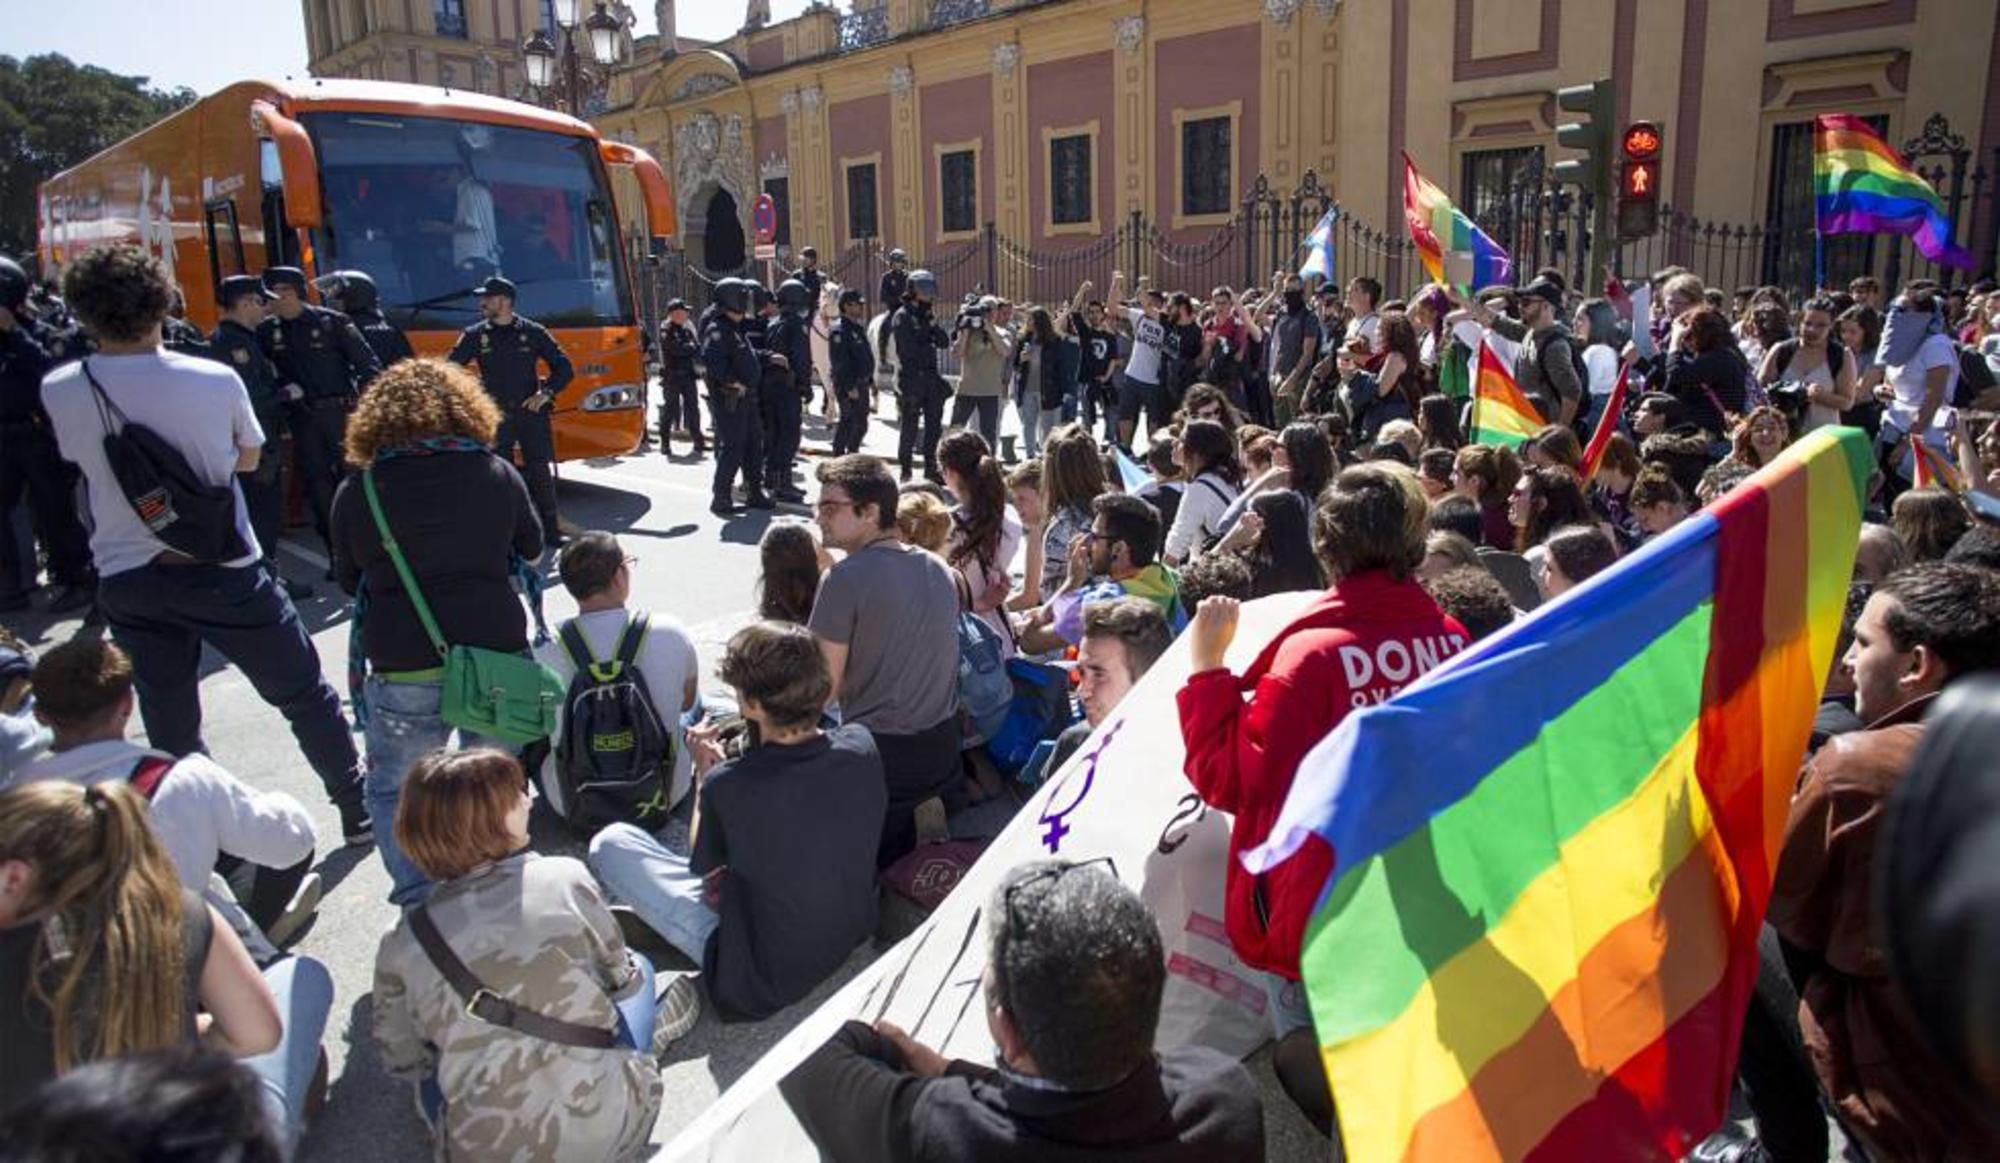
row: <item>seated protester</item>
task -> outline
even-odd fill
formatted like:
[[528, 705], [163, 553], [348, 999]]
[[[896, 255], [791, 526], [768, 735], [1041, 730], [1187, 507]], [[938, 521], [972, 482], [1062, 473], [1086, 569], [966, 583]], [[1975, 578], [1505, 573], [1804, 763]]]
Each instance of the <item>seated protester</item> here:
[[1162, 529], [1171, 529], [1188, 485], [1177, 456], [1179, 438], [1176, 430], [1170, 429], [1152, 436], [1146, 455], [1145, 465], [1152, 479], [1131, 493], [1148, 501], [1158, 510]]
[[1454, 494], [1432, 501], [1428, 516], [1428, 527], [1433, 532], [1455, 533], [1476, 547], [1483, 542], [1484, 522], [1482, 511], [1477, 503], [1459, 494]]
[[1668, 470], [1657, 464], [1648, 464], [1635, 479], [1628, 498], [1630, 510], [1645, 540], [1659, 536], [1690, 515], [1692, 509], [1686, 495]]
[[1218, 421], [1195, 419], [1183, 424], [1173, 455], [1188, 483], [1162, 546], [1161, 559], [1167, 567], [1177, 566], [1213, 545], [1222, 535], [1222, 518], [1242, 488], [1244, 475], [1232, 434]]
[[1618, 558], [1617, 547], [1610, 537], [1598, 526], [1577, 524], [1559, 528], [1548, 538], [1540, 586], [1545, 599], [1552, 600], [1615, 564]]
[[1084, 713], [1084, 720], [1065, 729], [1056, 741], [1054, 752], [1043, 770], [1053, 774], [1088, 739], [1171, 644], [1174, 638], [1159, 607], [1142, 599], [1126, 597], [1085, 607], [1084, 630], [1076, 661], [1076, 695]]
[[[220, 860], [247, 865], [250, 888], [241, 907], [272, 944], [284, 944], [313, 914], [321, 895], [320, 877], [311, 871], [316, 836], [308, 811], [288, 793], [253, 789], [199, 751], [180, 759], [128, 742], [125, 735], [135, 707], [133, 666], [124, 652], [110, 642], [80, 637], [49, 650], [35, 667], [36, 717], [53, 732], [52, 752], [17, 773], [18, 783], [48, 778], [88, 786], [110, 781], [129, 781], [149, 803], [150, 820], [184, 887], [197, 894], [207, 893]], [[224, 890], [211, 903], [233, 921], [238, 902]], [[237, 928], [263, 960], [276, 957], [275, 949], [256, 949], [262, 940]]]
[[2000, 571], [2000, 527], [1983, 521], [1974, 524], [1954, 542], [1942, 559], [1948, 562], [1963, 563]]
[[953, 522], [950, 506], [939, 497], [922, 490], [904, 489], [898, 497], [896, 520], [898, 535], [903, 544], [920, 549], [943, 559], [948, 549]]
[[1642, 443], [1649, 437], [1666, 434], [1685, 434], [1695, 431], [1686, 421], [1686, 408], [1678, 398], [1663, 392], [1645, 392], [1640, 397], [1633, 414], [1633, 434], [1636, 440]]
[[[673, 763], [666, 807], [678, 804], [691, 788], [692, 763], [683, 733], [684, 718], [700, 704], [697, 652], [683, 624], [673, 616], [627, 609], [632, 589], [631, 562], [612, 533], [591, 530], [576, 537], [562, 549], [558, 572], [567, 591], [578, 604], [578, 615], [558, 627], [556, 638], [535, 648], [537, 659], [554, 670], [567, 687], [580, 669], [569, 627], [581, 637], [585, 660], [601, 665], [617, 658], [626, 633], [643, 617], [646, 621], [633, 662], [670, 742]], [[560, 722], [550, 747], [549, 766], [556, 761], [567, 722]], [[550, 784], [552, 771], [545, 765], [542, 782], [545, 793]]]
[[0, 1160], [42, 1163], [179, 1163], [184, 1160], [226, 1160], [232, 1163], [281, 1163], [289, 1157], [263, 1103], [257, 1076], [223, 1053], [176, 1047], [90, 1063], [44, 1083], [0, 1121]]
[[1892, 505], [1890, 526], [1908, 548], [1915, 562], [1943, 560], [1972, 524], [1965, 507], [1956, 495], [1942, 488], [1911, 489], [1896, 497]]
[[1639, 450], [1643, 465], [1659, 465], [1668, 472], [1684, 494], [1692, 498], [1702, 478], [1715, 461], [1707, 437], [1698, 433], [1668, 433], [1647, 437]]
[[[878, 864], [884, 868], [911, 849], [915, 840], [915, 807], [957, 786], [961, 774], [957, 631], [960, 603], [952, 571], [939, 556], [903, 544], [896, 533], [898, 489], [886, 466], [872, 456], [852, 455], [821, 463], [816, 470], [821, 487], [816, 516], [825, 544], [846, 554], [822, 579], [808, 625], [821, 647], [843, 722], [865, 726], [874, 739], [889, 794]], [[1067, 429], [1059, 429], [1049, 443], [1052, 454]]]
[[258, 1078], [269, 1122], [297, 1142], [332, 996], [331, 977], [320, 963], [292, 956], [261, 975], [234, 931], [197, 895], [176, 882], [176, 870], [149, 823], [147, 804], [138, 791], [118, 781], [84, 786], [40, 779], [0, 793], [0, 1082], [0, 1110], [15, 1105], [48, 1080], [91, 1062], [200, 1041], [205, 1046], [240, 1059]]
[[1478, 565], [1459, 565], [1424, 579], [1423, 585], [1445, 615], [1455, 620], [1465, 628], [1472, 642], [1480, 641], [1510, 624], [1515, 619], [1515, 611], [1506, 590], [1488, 570]]
[[809, 617], [821, 577], [832, 562], [820, 544], [816, 527], [796, 521], [775, 521], [767, 527], [759, 541], [760, 572], [757, 587], [757, 616], [762, 619], [803, 625]]
[[17, 772], [45, 751], [51, 739], [50, 733], [35, 715], [31, 679], [34, 656], [20, 640], [4, 627], [0, 627], [0, 789], [14, 782]]
[[1513, 451], [1503, 446], [1469, 444], [1458, 451], [1453, 480], [1454, 492], [1479, 506], [1481, 521], [1480, 533], [1473, 541], [1496, 550], [1513, 551], [1517, 535], [1509, 516], [1509, 501], [1522, 474], [1522, 466]]
[[2000, 1135], [1981, 1106], [1961, 1098], [1961, 1078], [1940, 1059], [1912, 1016], [1905, 984], [1892, 977], [1875, 911], [1873, 870], [1889, 858], [1879, 838], [1887, 800], [1899, 786], [1927, 729], [1924, 720], [1939, 692], [1971, 675], [2000, 669], [2000, 576], [1973, 566], [1929, 563], [1912, 566], [1876, 586], [1859, 619], [1844, 664], [1855, 680], [1855, 711], [1869, 728], [1834, 737], [1807, 763], [1786, 822], [1767, 919], [1784, 939], [1807, 956], [1799, 983], [1800, 1021], [1814, 1072], [1844, 1127], [1874, 1159], [2000, 1159]]
[[1557, 528], [1574, 524], [1590, 524], [1594, 520], [1577, 474], [1566, 468], [1529, 468], [1524, 472], [1510, 497], [1508, 514], [1517, 531], [1516, 549], [1538, 570], [1546, 557], [1545, 543]]
[[1790, 425], [1785, 415], [1774, 406], [1764, 405], [1752, 410], [1737, 427], [1731, 438], [1731, 451], [1727, 460], [1747, 467], [1752, 470], [1761, 468], [1775, 460], [1791, 439]]
[[1849, 585], [1832, 667], [1826, 680], [1810, 738], [1809, 751], [1816, 751], [1834, 736], [1865, 729], [1867, 724], [1860, 719], [1854, 708], [1856, 688], [1854, 676], [1844, 664], [1845, 657], [1853, 642], [1856, 625], [1874, 588], [1873, 582], [1856, 581]]
[[1712, 466], [1703, 476], [1696, 489], [1695, 496], [1697, 504], [1703, 507], [1709, 506], [1747, 481], [1755, 473], [1750, 467], [1738, 461], [1726, 459]]
[[1209, 553], [1196, 558], [1176, 574], [1179, 585], [1179, 594], [1183, 609], [1195, 608], [1206, 597], [1220, 595], [1247, 602], [1251, 597], [1252, 577], [1250, 569], [1243, 559], [1232, 553]]
[[1244, 516], [1212, 552], [1240, 556], [1250, 570], [1252, 581], [1249, 597], [1253, 599], [1280, 593], [1323, 589], [1326, 581], [1311, 547], [1309, 503], [1299, 494], [1286, 489], [1259, 495]]
[[678, 950], [701, 965], [709, 995], [725, 1018], [761, 1019], [801, 999], [835, 970], [876, 925], [875, 860], [887, 799], [880, 760], [869, 732], [854, 723], [824, 732], [818, 726], [832, 686], [817, 642], [803, 627], [767, 622], [746, 627], [731, 638], [719, 670], [753, 729], [750, 746], [736, 757], [722, 760], [711, 732], [696, 728], [698, 795], [690, 856], [678, 855], [635, 826], [614, 823], [590, 842], [589, 865], [611, 892]]
[[1155, 510], [1141, 499], [1120, 494], [1107, 494], [1094, 501], [1091, 530], [1072, 545], [1064, 587], [1032, 617], [1020, 633], [1021, 650], [1036, 655], [1079, 643], [1082, 636], [1082, 611], [1087, 603], [1129, 596], [1144, 598], [1159, 605], [1176, 634], [1186, 623], [1185, 608], [1179, 598], [1177, 573], [1155, 560], [1160, 532]]
[[1451, 448], [1438, 447], [1425, 449], [1420, 456], [1416, 467], [1419, 473], [1419, 481], [1427, 499], [1434, 504], [1454, 495], [1452, 491], [1451, 477], [1456, 464], [1456, 451]]
[[1237, 957], [1267, 973], [1279, 1046], [1273, 1062], [1288, 1091], [1325, 1128], [1333, 1119], [1317, 1042], [1296, 983], [1305, 928], [1333, 859], [1324, 845], [1312, 843], [1268, 873], [1251, 874], [1237, 857], [1267, 839], [1303, 757], [1355, 707], [1383, 702], [1431, 667], [1464, 649], [1469, 639], [1463, 627], [1443, 614], [1412, 576], [1425, 555], [1426, 505], [1412, 472], [1370, 463], [1343, 470], [1320, 499], [1314, 518], [1314, 545], [1333, 584], [1275, 636], [1239, 678], [1224, 662], [1238, 619], [1238, 603], [1226, 598], [1207, 598], [1190, 628], [1193, 672], [1177, 697], [1189, 780], [1206, 803], [1234, 814], [1226, 881], [1225, 928]]
[[945, 1058], [892, 1024], [850, 1021], [780, 1084], [780, 1090], [807, 1134], [830, 1163], [917, 1163], [932, 1160], [1033, 1160], [1037, 1163], [1086, 1163], [1093, 1160], [1146, 1160], [1152, 1163], [1261, 1163], [1266, 1154], [1263, 1115], [1256, 1083], [1239, 1062], [1198, 1044], [1153, 1051], [1166, 971], [1158, 925], [1137, 895], [1100, 867], [1040, 860], [1012, 869], [988, 905], [985, 1010], [999, 1060], [994, 1067]]
[[1908, 545], [1898, 533], [1888, 525], [1865, 521], [1860, 527], [1852, 581], [1876, 584], [1914, 563]]
[[1461, 568], [1474, 568], [1490, 574], [1490, 569], [1481, 557], [1479, 548], [1461, 534], [1434, 528], [1427, 535], [1425, 541], [1426, 551], [1424, 559], [1415, 572], [1419, 580], [1426, 583], [1450, 571]]
[[435, 885], [427, 900], [405, 912], [377, 949], [373, 993], [374, 1043], [387, 1073], [416, 1084], [419, 1109], [437, 1137], [438, 1158], [550, 1157], [611, 1160], [642, 1157], [659, 1111], [663, 1087], [654, 1057], [699, 1017], [699, 995], [691, 978], [678, 978], [655, 1007], [653, 970], [642, 956], [631, 953], [595, 882], [580, 861], [528, 852], [529, 793], [523, 772], [513, 757], [494, 749], [435, 750], [419, 758], [403, 782], [394, 824], [400, 849]]

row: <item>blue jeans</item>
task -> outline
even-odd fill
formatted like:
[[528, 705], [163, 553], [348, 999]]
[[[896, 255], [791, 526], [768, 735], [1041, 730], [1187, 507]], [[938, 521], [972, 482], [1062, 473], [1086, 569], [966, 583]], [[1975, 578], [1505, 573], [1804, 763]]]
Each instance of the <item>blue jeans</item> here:
[[323, 964], [310, 958], [289, 955], [262, 970], [263, 977], [276, 1002], [283, 1023], [279, 1045], [269, 1053], [245, 1059], [241, 1063], [257, 1076], [269, 1115], [281, 1132], [287, 1158], [295, 1149], [303, 1130], [304, 1114], [334, 996], [331, 975]]
[[131, 657], [141, 716], [152, 746], [180, 757], [206, 748], [201, 733], [200, 664], [203, 644], [212, 646], [239, 669], [261, 698], [284, 715], [304, 756], [336, 805], [351, 803], [358, 795], [359, 757], [337, 692], [324, 676], [320, 658], [290, 599], [261, 564], [247, 567], [149, 565], [105, 577], [100, 582], [99, 601], [114, 640]]
[[[439, 718], [442, 696], [442, 682], [393, 682], [371, 673], [363, 693], [369, 709], [365, 735], [367, 762], [363, 784], [366, 804], [375, 823], [374, 838], [392, 883], [390, 902], [404, 908], [420, 903], [427, 895], [431, 883], [401, 851], [393, 836], [393, 823], [403, 781], [413, 764], [425, 753], [448, 745], [454, 729]], [[461, 747], [494, 747], [512, 753], [514, 749], [499, 741], [461, 732]]]
[[620, 823], [607, 826], [591, 839], [586, 863], [618, 901], [629, 905], [639, 917], [697, 965], [703, 963], [707, 943], [719, 924], [719, 917], [703, 900], [703, 878], [691, 872], [688, 858], [671, 851], [651, 835], [632, 825]]

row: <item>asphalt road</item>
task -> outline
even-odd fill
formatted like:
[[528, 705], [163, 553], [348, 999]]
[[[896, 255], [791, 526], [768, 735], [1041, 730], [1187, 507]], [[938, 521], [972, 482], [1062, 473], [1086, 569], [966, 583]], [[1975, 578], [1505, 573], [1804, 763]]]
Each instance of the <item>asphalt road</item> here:
[[[396, 916], [386, 901], [388, 882], [373, 849], [338, 848], [338, 822], [279, 715], [263, 703], [235, 669], [211, 653], [203, 662], [204, 735], [216, 760], [255, 786], [288, 790], [310, 809], [319, 828], [326, 896], [315, 921], [294, 944], [294, 951], [322, 960], [332, 972], [337, 994], [325, 1037], [332, 1068], [330, 1100], [304, 1142], [301, 1159], [331, 1163], [426, 1159], [429, 1141], [411, 1103], [409, 1086], [383, 1073], [369, 1037], [373, 952]], [[681, 618], [694, 636], [708, 687], [724, 641], [751, 616], [757, 570], [755, 544], [771, 520], [809, 520], [803, 506], [721, 520], [707, 512], [712, 461], [652, 452], [564, 467], [559, 497], [566, 523], [617, 532], [634, 565], [634, 604]], [[663, 1066], [665, 1098], [653, 1141], [663, 1144], [690, 1122], [784, 1033], [872, 959], [876, 950], [863, 946], [836, 977], [799, 1005], [760, 1023], [724, 1025], [705, 1013], [696, 1029], [671, 1049]], [[329, 676], [343, 688], [349, 629], [346, 604], [320, 575], [325, 566], [320, 544], [311, 530], [295, 530], [284, 546], [283, 567], [293, 578], [312, 579], [318, 592], [299, 603]], [[1271, 1160], [1325, 1159], [1329, 1149], [1282, 1098], [1262, 1053], [1251, 1061], [1265, 1087]], [[38, 610], [8, 623], [36, 646], [65, 640], [81, 628], [77, 619], [52, 620]], [[893, 456], [895, 427], [878, 419], [872, 425], [868, 450]], [[558, 829], [537, 828], [538, 847], [581, 855], [580, 848]], [[827, 453], [831, 432], [809, 419], [805, 439], [807, 460]], [[574, 606], [552, 579], [547, 612], [551, 621], [574, 613]]]

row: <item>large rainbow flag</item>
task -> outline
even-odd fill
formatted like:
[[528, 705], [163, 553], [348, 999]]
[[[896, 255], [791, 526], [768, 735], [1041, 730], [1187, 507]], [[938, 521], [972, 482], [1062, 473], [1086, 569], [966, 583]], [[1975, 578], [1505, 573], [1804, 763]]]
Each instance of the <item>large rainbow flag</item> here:
[[1848, 114], [1821, 114], [1815, 119], [1813, 165], [1816, 231], [1822, 235], [1846, 233], [1892, 233], [1910, 236], [1921, 253], [1932, 262], [1972, 269], [1976, 264], [1970, 253], [1953, 243], [1953, 226], [1935, 189], [1862, 119]]
[[1674, 1159], [1722, 1122], [1791, 791], [1834, 650], [1872, 457], [1859, 430], [1825, 427], [1804, 437], [1748, 482], [1603, 574], [1438, 669], [1385, 704], [1349, 716], [1303, 763], [1269, 842], [1243, 857], [1252, 871], [1273, 867], [1316, 833], [1331, 846], [1336, 862], [1304, 941], [1302, 974], [1353, 1160]]
[[1430, 280], [1453, 286], [1465, 294], [1489, 286], [1512, 283], [1512, 263], [1505, 251], [1459, 210], [1442, 190], [1424, 176], [1404, 152], [1404, 211], [1410, 235]]
[[1507, 363], [1503, 361], [1494, 345], [1494, 337], [1490, 336], [1479, 345], [1473, 384], [1474, 398], [1470, 438], [1473, 443], [1518, 447], [1532, 437], [1544, 424], [1539, 411], [1519, 388]]

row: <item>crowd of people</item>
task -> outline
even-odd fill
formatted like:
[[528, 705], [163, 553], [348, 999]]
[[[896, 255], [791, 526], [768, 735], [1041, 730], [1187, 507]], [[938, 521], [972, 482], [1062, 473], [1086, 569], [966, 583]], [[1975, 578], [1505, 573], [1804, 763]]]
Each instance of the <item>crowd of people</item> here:
[[[0, 1142], [49, 1143], [83, 1105], [116, 1107], [102, 1134], [139, 1133], [138, 1095], [252, 1158], [285, 1158], [318, 1108], [333, 987], [324, 965], [287, 950], [321, 901], [313, 823], [296, 799], [248, 786], [205, 747], [197, 679], [202, 646], [218, 648], [284, 717], [341, 815], [343, 841], [378, 849], [400, 914], [376, 954], [371, 1033], [386, 1071], [408, 1081], [441, 1157], [624, 1158], [643, 1154], [663, 1102], [658, 1059], [707, 1012], [729, 1022], [776, 1015], [937, 902], [910, 873], [921, 859], [972, 859], [1183, 636], [1192, 662], [1176, 702], [1192, 789], [1232, 819], [1223, 926], [1237, 958], [1264, 976], [1276, 1076], [1300, 1111], [1328, 1137], [1340, 1129], [1299, 978], [1301, 943], [1333, 856], [1318, 846], [1261, 875], [1234, 858], [1265, 840], [1306, 753], [1342, 720], [1593, 577], [1725, 494], [1823, 423], [1865, 427], [1879, 450], [1837, 658], [1787, 828], [1738, 1078], [1757, 1132], [1720, 1128], [1698, 1158], [1826, 1159], [1829, 1113], [1851, 1141], [1884, 1160], [2000, 1152], [1984, 1098], [1907, 1006], [1868, 873], [1893, 858], [1880, 821], [1952, 688], [2000, 666], [1999, 294], [1912, 281], [1887, 300], [1871, 280], [1795, 303], [1769, 286], [1726, 296], [1680, 268], [1652, 275], [1649, 318], [1617, 284], [1583, 297], [1557, 271], [1473, 294], [1431, 284], [1394, 299], [1373, 278], [1188, 295], [1112, 280], [1052, 307], [977, 297], [940, 323], [930, 274], [907, 272], [872, 338], [860, 292], [840, 292], [826, 395], [834, 448], [812, 471], [811, 518], [767, 524], [754, 620], [705, 660], [676, 616], [634, 605], [634, 561], [610, 532], [561, 536], [547, 463], [547, 405], [571, 369], [549, 333], [514, 314], [504, 278], [479, 288], [491, 309], [445, 359], [415, 359], [374, 321], [310, 305], [298, 271], [225, 281], [210, 357], [165, 348], [174, 289], [143, 251], [105, 248], [65, 271], [59, 333], [54, 300], [0, 299], [8, 394], [50, 463], [86, 482], [81, 551], [27, 490], [57, 586], [87, 587], [109, 630], [32, 654], [10, 637], [0, 657]], [[1114, 868], [1044, 861], [1010, 870], [986, 912], [985, 1007], [994, 1063], [951, 1062], [892, 1024], [850, 1022], [783, 1084], [799, 1123], [831, 1159], [1262, 1159], [1266, 1111], [1244, 1065], [1206, 1046], [1154, 1047], [1166, 972], [1158, 923]], [[822, 288], [812, 261], [773, 291], [725, 281], [696, 325], [676, 303], [662, 329], [662, 441], [715, 449], [714, 511], [809, 500], [794, 472], [813, 379], [809, 316]], [[278, 476], [262, 454], [282, 424], [354, 625], [345, 705], [270, 560]], [[1491, 334], [1544, 425], [1519, 447], [1468, 442], [1480, 421], [1462, 372]], [[1310, 593], [1293, 620], [1239, 671], [1226, 664], [1244, 601]], [[863, 452], [877, 359], [893, 353], [901, 417], [894, 461]], [[540, 641], [541, 562], [548, 559], [579, 611]], [[583, 858], [537, 850], [528, 822], [538, 803], [575, 837]]]

